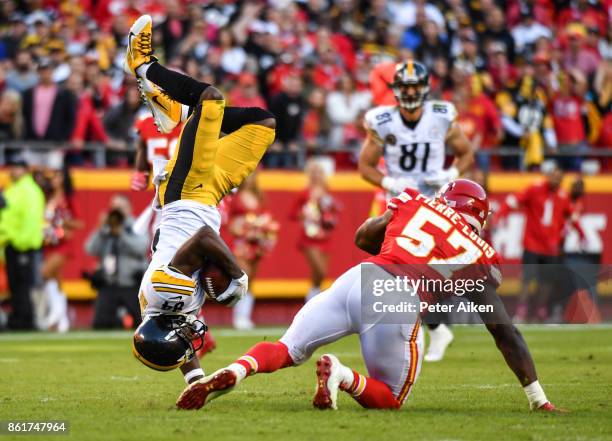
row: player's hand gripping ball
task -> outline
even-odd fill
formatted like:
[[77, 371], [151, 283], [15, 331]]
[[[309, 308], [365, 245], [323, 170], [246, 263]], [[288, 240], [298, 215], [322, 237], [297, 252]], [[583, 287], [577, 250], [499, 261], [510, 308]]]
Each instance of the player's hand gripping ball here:
[[[231, 283], [232, 279], [223, 269], [214, 263], [208, 262], [200, 271], [200, 280], [205, 291], [208, 296], [216, 300], [217, 296], [225, 292]], [[225, 304], [228, 302], [219, 302]]]

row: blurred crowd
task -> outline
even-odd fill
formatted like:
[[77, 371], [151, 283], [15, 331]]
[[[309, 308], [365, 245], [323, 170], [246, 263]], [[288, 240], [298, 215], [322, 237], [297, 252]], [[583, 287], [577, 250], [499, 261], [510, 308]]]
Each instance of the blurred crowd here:
[[[176, 0], [4, 0], [0, 12], [0, 142], [21, 139], [60, 143], [72, 164], [86, 164], [93, 159], [82, 149], [86, 143], [97, 142], [107, 146], [110, 164], [120, 165], [130, 159], [135, 135], [134, 121], [142, 110], [136, 88], [121, 68], [130, 24], [142, 13], [152, 14], [155, 24], [153, 38], [156, 55], [163, 63], [223, 89], [231, 106], [265, 106], [278, 117], [277, 140], [264, 162], [267, 167], [296, 167], [311, 154], [332, 155], [340, 167], [351, 167], [363, 135], [361, 117], [370, 106], [395, 102], [387, 87], [389, 67], [398, 60], [413, 57], [427, 64], [431, 74], [431, 97], [451, 100], [458, 106], [460, 123], [479, 151], [478, 164], [483, 168], [537, 168], [546, 154], [566, 154], [563, 164], [568, 169], [580, 168], [580, 157], [592, 147], [612, 147], [612, 29], [610, 0], [484, 0], [480, 1], [438, 0], [434, 1], [352, 0], [184, 1]], [[492, 160], [486, 152], [502, 145], [512, 154]]]

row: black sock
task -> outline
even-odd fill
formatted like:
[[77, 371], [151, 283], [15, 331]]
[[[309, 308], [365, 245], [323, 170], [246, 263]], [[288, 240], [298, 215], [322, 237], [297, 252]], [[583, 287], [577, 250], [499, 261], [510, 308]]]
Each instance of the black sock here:
[[153, 62], [149, 67], [146, 74], [147, 79], [151, 81], [160, 87], [174, 100], [191, 107], [198, 106], [200, 96], [204, 90], [210, 86], [209, 84], [197, 81], [190, 77], [180, 73], [168, 69], [157, 62]]
[[223, 133], [228, 134], [234, 132], [244, 125], [270, 118], [274, 118], [274, 115], [266, 110], [256, 107], [226, 107], [224, 113], [221, 130]]

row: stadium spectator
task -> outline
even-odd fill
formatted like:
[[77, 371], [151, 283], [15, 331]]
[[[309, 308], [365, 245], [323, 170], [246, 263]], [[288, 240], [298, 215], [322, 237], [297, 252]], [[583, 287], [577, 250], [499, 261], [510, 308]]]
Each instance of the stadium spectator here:
[[111, 201], [108, 211], [102, 215], [99, 228], [90, 235], [85, 245], [86, 252], [98, 259], [98, 267], [91, 277], [93, 285], [98, 291], [94, 309], [93, 327], [97, 329], [121, 327], [122, 323], [118, 315], [120, 306], [126, 308], [131, 318], [132, 324], [135, 328], [140, 322], [140, 308], [138, 300], [138, 285], [146, 267], [147, 257], [147, 251], [149, 243], [146, 235], [138, 235], [132, 230], [133, 220], [131, 213], [131, 205], [128, 199], [122, 195], [115, 195]]
[[326, 108], [326, 94], [324, 90], [319, 88], [313, 88], [308, 96], [307, 109], [303, 122], [302, 129], [302, 138], [305, 144], [305, 147], [308, 152], [320, 153], [327, 149], [331, 124]]
[[470, 29], [462, 34], [460, 38], [461, 43], [459, 52], [454, 59], [454, 65], [471, 74], [482, 71], [485, 67], [485, 59], [479, 54], [478, 39], [476, 33]]
[[236, 87], [231, 90], [229, 94], [229, 101], [232, 106], [239, 107], [255, 107], [266, 108], [267, 106], [265, 101], [258, 91], [257, 82], [257, 78], [251, 73], [245, 72], [239, 75]]
[[241, 73], [246, 62], [246, 54], [243, 48], [236, 45], [235, 39], [230, 29], [228, 28], [223, 28], [218, 31], [217, 36], [217, 44], [221, 56], [220, 65], [224, 72], [231, 75], [237, 75]]
[[9, 288], [11, 294], [10, 301], [12, 311], [7, 325], [11, 329], [31, 330], [35, 328], [32, 299], [32, 290], [37, 279], [36, 264], [43, 240], [44, 195], [41, 189], [34, 180], [28, 169], [28, 165], [22, 156], [14, 153], [8, 160], [10, 183], [2, 195], [7, 206], [0, 211], [0, 246], [4, 247]]
[[38, 68], [39, 84], [25, 91], [23, 97], [23, 113], [25, 126], [24, 137], [28, 140], [55, 141], [67, 141], [72, 134], [77, 111], [76, 98], [72, 92], [54, 83], [52, 65], [48, 58], [39, 59]]
[[488, 47], [488, 62], [486, 70], [491, 77], [493, 83], [492, 85], [495, 92], [499, 91], [506, 87], [512, 87], [518, 79], [519, 73], [515, 66], [510, 63], [509, 57], [504, 44], [498, 41], [492, 41]]
[[563, 54], [562, 63], [562, 67], [567, 71], [577, 69], [588, 77], [592, 76], [595, 72], [599, 63], [598, 56], [591, 51], [585, 49], [585, 32], [583, 28], [578, 26], [572, 26], [568, 32], [568, 41], [567, 48]]
[[511, 32], [515, 43], [516, 52], [524, 57], [530, 52], [538, 39], [545, 38], [549, 39], [553, 37], [551, 30], [546, 26], [535, 19], [533, 8], [529, 5], [522, 3], [520, 9], [520, 20], [518, 24], [512, 28]]
[[335, 149], [357, 144], [359, 136], [357, 126], [361, 115], [370, 107], [371, 99], [371, 95], [369, 91], [360, 91], [356, 90], [353, 78], [349, 74], [345, 74], [340, 77], [336, 89], [327, 95], [326, 107], [327, 115], [331, 124], [329, 143], [330, 148]]
[[21, 109], [22, 102], [21, 97], [15, 90], [8, 89], [0, 94], [0, 141], [6, 141], [20, 139], [23, 133], [23, 117]]
[[[482, 131], [482, 137], [479, 145], [482, 150], [488, 150], [498, 145], [503, 133], [500, 117], [494, 102], [484, 93], [483, 80], [481, 76], [473, 75], [466, 82], [468, 94], [466, 103], [469, 112], [476, 117], [478, 124]], [[490, 157], [477, 154], [476, 159], [480, 167], [485, 171], [489, 169]]]
[[121, 153], [129, 149], [131, 140], [132, 142], [135, 134], [134, 127], [136, 117], [141, 107], [141, 103], [138, 89], [134, 87], [130, 87], [126, 89], [125, 99], [111, 108], [109, 110], [104, 117], [103, 123], [105, 131], [110, 139], [115, 150], [115, 154], [110, 157], [108, 162], [115, 163], [121, 155]]
[[327, 178], [326, 171], [319, 159], [313, 158], [306, 163], [305, 172], [308, 178], [308, 188], [299, 195], [294, 204], [292, 211], [292, 219], [300, 222], [302, 227], [298, 247], [304, 254], [310, 268], [311, 276], [311, 286], [306, 297], [306, 302], [320, 293], [322, 284], [326, 276], [331, 248], [331, 237], [337, 223], [338, 204], [330, 194], [327, 188]]
[[426, 20], [422, 29], [422, 39], [415, 52], [416, 57], [429, 68], [432, 68], [436, 59], [441, 58], [448, 58], [450, 50], [447, 43], [440, 34], [440, 31], [435, 21], [431, 20]]
[[573, 70], [566, 73], [564, 72], [559, 75], [559, 91], [550, 98], [550, 110], [559, 146], [559, 155], [569, 155], [560, 159], [562, 166], [565, 170], [579, 171], [582, 160], [581, 155], [591, 142], [595, 141], [599, 137], [600, 117], [594, 105], [584, 98], [587, 91], [587, 81], [579, 71]]
[[25, 50], [20, 50], [17, 54], [14, 61], [14, 68], [6, 74], [6, 88], [15, 90], [22, 93], [29, 89], [33, 88], [39, 81], [38, 75], [35, 70], [32, 57], [29, 51]]
[[91, 88], [85, 88], [82, 75], [74, 74], [68, 78], [66, 87], [74, 93], [77, 98], [78, 111], [73, 132], [71, 138], [72, 146], [77, 149], [81, 149], [86, 141], [94, 141], [108, 143], [109, 139], [103, 126], [97, 106], [99, 106], [99, 100], [96, 104], [94, 92]]
[[513, 156], [509, 159], [501, 158], [506, 168], [516, 168], [520, 166], [529, 169], [537, 169], [544, 159], [545, 148], [556, 149], [557, 143], [552, 120], [548, 112], [546, 104], [546, 93], [536, 82], [532, 76], [528, 74], [523, 76], [517, 86], [498, 93], [496, 97], [496, 102], [500, 110], [502, 125], [504, 129], [504, 145], [524, 149], [524, 155], [521, 166]]
[[489, 13], [485, 18], [486, 27], [482, 35], [484, 44], [489, 45], [495, 43], [506, 56], [509, 62], [513, 64], [515, 57], [515, 46], [514, 39], [508, 28], [503, 10], [499, 7], [493, 7]]
[[270, 107], [270, 111], [277, 117], [276, 142], [269, 148], [266, 160], [267, 165], [273, 167], [289, 167], [296, 164], [300, 150], [298, 142], [305, 110], [305, 103], [302, 95], [303, 89], [303, 83], [301, 77], [294, 75], [285, 78], [283, 82], [283, 91], [273, 98]]

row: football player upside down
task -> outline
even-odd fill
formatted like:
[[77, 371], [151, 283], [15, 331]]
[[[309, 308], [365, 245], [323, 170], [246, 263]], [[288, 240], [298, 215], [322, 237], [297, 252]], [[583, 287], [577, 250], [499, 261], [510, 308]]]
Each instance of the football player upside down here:
[[409, 312], [396, 322], [369, 321], [363, 316], [362, 278], [389, 276], [389, 265], [399, 267], [410, 274], [446, 280], [458, 277], [484, 280], [484, 292], [465, 294], [469, 300], [480, 306], [493, 305], [479, 310], [480, 316], [509, 366], [525, 390], [531, 409], [554, 410], [538, 381], [534, 364], [527, 346], [519, 331], [513, 326], [495, 290], [501, 281], [498, 256], [494, 249], [479, 236], [489, 212], [489, 203], [485, 191], [477, 184], [469, 180], [459, 179], [445, 185], [435, 197], [427, 197], [409, 188], [389, 201], [387, 211], [381, 216], [367, 220], [357, 231], [355, 241], [358, 247], [373, 255], [338, 278], [331, 287], [304, 305], [279, 341], [258, 343], [232, 364], [188, 385], [176, 402], [181, 409], [198, 409], [217, 397], [231, 391], [247, 377], [260, 373], [268, 373], [305, 362], [318, 348], [351, 334], [358, 334], [365, 363], [370, 376], [363, 375], [342, 364], [334, 354], [324, 354], [316, 363], [317, 386], [313, 401], [315, 408], [336, 409], [338, 392], [344, 391], [366, 408], [399, 409], [408, 397], [420, 371], [423, 349], [423, 334], [418, 310]]
[[257, 166], [264, 153], [274, 140], [276, 120], [272, 114], [261, 108], [227, 108], [222, 94], [214, 87], [163, 67], [152, 54], [152, 17], [143, 14], [130, 28], [124, 69], [136, 77], [143, 98], [149, 107], [159, 130], [166, 133], [172, 131], [180, 121], [184, 121], [174, 152], [167, 162], [158, 166], [153, 179], [156, 189], [154, 208], [162, 213], [153, 241], [151, 262], [143, 277], [139, 292], [143, 322], [134, 335], [134, 355], [147, 366], [159, 370], [171, 370], [179, 366], [187, 382], [194, 381], [204, 375], [194, 354], [196, 350], [192, 340], [204, 334], [205, 326], [195, 318], [204, 301], [204, 293], [199, 279], [200, 269], [211, 260], [233, 278], [228, 288], [216, 297], [218, 301], [231, 307], [248, 291], [248, 277], [239, 267], [230, 251], [219, 236], [220, 216], [217, 206], [226, 194], [238, 186]]

